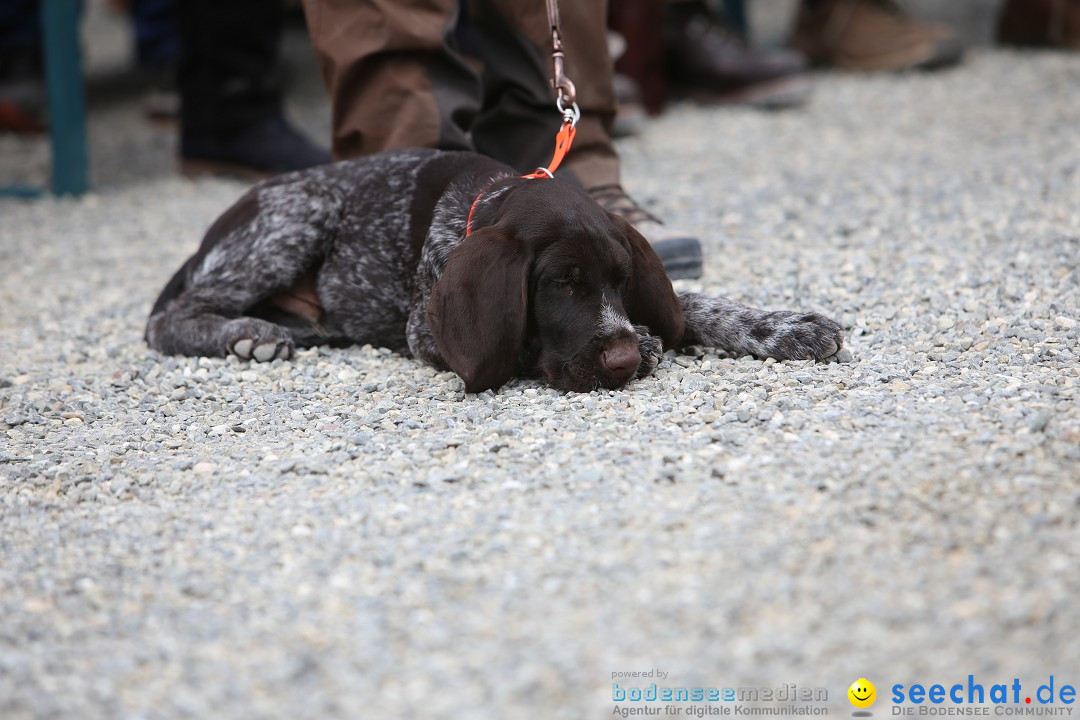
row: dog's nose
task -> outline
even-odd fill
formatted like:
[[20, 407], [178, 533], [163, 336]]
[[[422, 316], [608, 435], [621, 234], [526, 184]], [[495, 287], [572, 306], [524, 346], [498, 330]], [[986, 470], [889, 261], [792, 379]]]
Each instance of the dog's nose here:
[[641, 361], [641, 357], [635, 342], [634, 344], [619, 344], [601, 352], [601, 361], [606, 371], [619, 380], [625, 380], [636, 371]]

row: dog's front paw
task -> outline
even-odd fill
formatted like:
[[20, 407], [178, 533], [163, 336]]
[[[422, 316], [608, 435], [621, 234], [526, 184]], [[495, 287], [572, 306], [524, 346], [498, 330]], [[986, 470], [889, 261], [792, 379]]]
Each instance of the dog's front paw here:
[[253, 359], [258, 362], [267, 362], [277, 359], [287, 360], [292, 357], [295, 347], [289, 331], [282, 327], [266, 321], [253, 318], [244, 317], [229, 321], [223, 329], [225, 344], [229, 352], [243, 359]]
[[642, 359], [636, 374], [636, 379], [641, 379], [653, 373], [664, 353], [662, 340], [658, 337], [648, 334], [648, 329], [643, 326], [634, 326], [639, 338], [639, 353]]
[[844, 328], [833, 320], [817, 313], [802, 313], [787, 311], [768, 312], [755, 323], [750, 332], [754, 339], [759, 344], [761, 356], [783, 360], [806, 360], [829, 361], [835, 358], [844, 346]]

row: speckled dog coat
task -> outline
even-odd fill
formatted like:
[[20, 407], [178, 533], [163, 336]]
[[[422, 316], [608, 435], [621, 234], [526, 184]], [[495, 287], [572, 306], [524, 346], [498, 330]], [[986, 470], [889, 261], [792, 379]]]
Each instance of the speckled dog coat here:
[[687, 293], [677, 296], [648, 242], [623, 219], [602, 209], [578, 188], [561, 180], [520, 178], [508, 167], [477, 154], [417, 149], [389, 152], [275, 177], [253, 187], [210, 227], [198, 251], [179, 269], [154, 305], [146, 331], [148, 345], [162, 353], [219, 356], [231, 353], [259, 361], [290, 358], [298, 345], [369, 343], [407, 354], [459, 374], [470, 393], [498, 387], [515, 375], [543, 375], [554, 387], [571, 391], [616, 388], [652, 372], [665, 349], [704, 344], [733, 354], [784, 359], [831, 359], [843, 345], [843, 331], [836, 322], [815, 313], [756, 310], [723, 298]]

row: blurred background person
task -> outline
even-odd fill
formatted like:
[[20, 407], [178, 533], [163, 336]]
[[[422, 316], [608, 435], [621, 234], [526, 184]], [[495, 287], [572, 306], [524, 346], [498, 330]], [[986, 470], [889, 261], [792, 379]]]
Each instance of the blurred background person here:
[[4, 0], [0, 5], [0, 129], [19, 132], [42, 132], [45, 128], [45, 111], [46, 101], [43, 80], [42, 35], [40, 20], [39, 0]]
[[331, 161], [329, 152], [313, 143], [286, 120], [282, 104], [283, 75], [279, 58], [284, 16], [281, 0], [176, 0], [181, 47], [178, 82], [181, 101], [179, 155], [185, 174], [220, 173], [257, 177], [309, 167]]
[[625, 48], [616, 61], [616, 72], [624, 77], [622, 99], [639, 95], [648, 113], [658, 113], [669, 97], [688, 97], [710, 104], [735, 104], [775, 109], [801, 105], [812, 95], [811, 66], [857, 71], [895, 71], [944, 68], [961, 62], [964, 49], [955, 32], [943, 25], [919, 20], [891, 0], [801, 0], [793, 21], [787, 48], [764, 48], [753, 45], [734, 30], [715, 4], [702, 0], [610, 0], [609, 27], [625, 40]]
[[[115, 3], [131, 12], [135, 33], [136, 58], [143, 71], [151, 75], [153, 85], [160, 90], [174, 84], [179, 92], [179, 157], [181, 168], [187, 174], [211, 173], [259, 177], [321, 164], [330, 161], [330, 153], [314, 144], [286, 120], [282, 105], [282, 75], [279, 55], [283, 21], [283, 5], [276, 0], [137, 0]], [[39, 0], [5, 0], [0, 6], [0, 129], [41, 133], [47, 126]], [[164, 118], [178, 111], [170, 105], [167, 92], [149, 108], [151, 114]]]
[[625, 40], [625, 49], [616, 60], [616, 74], [628, 86], [621, 99], [636, 86], [647, 111], [652, 114], [659, 113], [670, 96], [689, 97], [711, 104], [741, 104], [773, 109], [800, 105], [808, 99], [813, 88], [809, 64], [802, 54], [787, 49], [755, 47], [749, 44], [728, 25], [725, 18], [704, 0], [611, 0], [609, 8], [609, 28]]

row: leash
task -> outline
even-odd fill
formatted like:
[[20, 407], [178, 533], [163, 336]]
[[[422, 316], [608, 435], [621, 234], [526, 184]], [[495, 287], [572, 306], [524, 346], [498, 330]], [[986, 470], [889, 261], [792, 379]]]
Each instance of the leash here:
[[[547, 166], [537, 168], [534, 172], [519, 177], [525, 179], [553, 179], [553, 174], [562, 162], [572, 145], [581, 113], [576, 101], [576, 87], [564, 72], [565, 58], [561, 35], [561, 26], [558, 7], [558, 0], [545, 0], [550, 28], [552, 35], [552, 88], [557, 93], [556, 106], [563, 118], [562, 125], [556, 135], [555, 149], [551, 160]], [[470, 207], [466, 225], [466, 237], [472, 234], [472, 224], [474, 212], [489, 187], [485, 186], [479, 193]]]
[[580, 111], [576, 103], [576, 88], [573, 82], [566, 76], [564, 71], [565, 59], [561, 35], [561, 26], [557, 0], [545, 0], [552, 37], [552, 77], [551, 84], [557, 95], [556, 106], [563, 117], [563, 125], [557, 134], [555, 152], [549, 164], [523, 177], [530, 178], [551, 177], [569, 150], [576, 133], [576, 126], [580, 118]]

